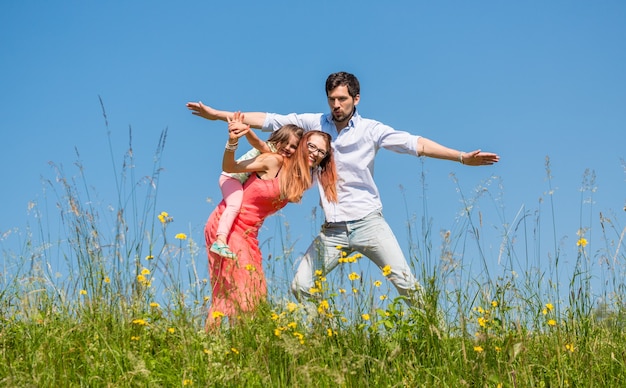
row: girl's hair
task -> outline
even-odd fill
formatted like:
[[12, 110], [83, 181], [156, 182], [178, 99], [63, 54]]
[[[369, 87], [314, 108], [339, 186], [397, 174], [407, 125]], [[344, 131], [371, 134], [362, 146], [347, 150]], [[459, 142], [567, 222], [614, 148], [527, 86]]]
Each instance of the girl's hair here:
[[277, 147], [279, 143], [284, 145], [288, 143], [292, 134], [299, 140], [300, 140], [304, 132], [304, 129], [292, 124], [288, 124], [283, 126], [277, 130], [272, 132], [267, 141]]
[[[327, 133], [315, 130], [311, 130], [304, 133], [292, 158], [284, 158], [283, 166], [279, 178], [279, 183], [282, 197], [287, 199], [290, 202], [299, 202], [306, 190], [310, 188], [313, 182], [312, 172], [316, 174], [318, 179], [322, 186], [325, 195], [328, 201], [337, 202], [337, 198], [336, 185], [337, 177], [331, 143], [331, 136]], [[307, 144], [312, 136], [320, 136], [324, 138], [328, 147], [328, 153], [316, 168], [312, 171], [308, 163], [309, 152]]]

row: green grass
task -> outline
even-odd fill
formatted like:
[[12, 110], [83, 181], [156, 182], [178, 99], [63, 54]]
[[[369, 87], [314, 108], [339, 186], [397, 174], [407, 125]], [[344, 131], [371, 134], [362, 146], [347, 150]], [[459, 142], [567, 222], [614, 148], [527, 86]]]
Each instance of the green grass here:
[[[196, 263], [206, 263], [204, 246], [188, 236], [171, 237], [169, 217], [156, 209], [160, 161], [166, 138], [165, 130], [157, 145], [154, 168], [148, 179], [134, 180], [132, 150], [125, 155], [122, 171], [116, 171], [117, 207], [109, 218], [95, 204], [80, 162], [78, 179], [68, 179], [60, 167], [47, 185], [60, 209], [59, 224], [64, 238], [51, 242], [49, 226], [41, 221], [27, 233], [21, 253], [3, 252], [4, 271], [0, 284], [0, 386], [17, 387], [77, 386], [346, 387], [537, 387], [625, 386], [626, 382], [626, 350], [623, 267], [626, 257], [619, 217], [601, 217], [601, 228], [594, 236], [607, 245], [595, 251], [593, 259], [605, 258], [601, 280], [607, 289], [592, 292], [590, 285], [590, 247], [584, 243], [592, 228], [580, 226], [578, 254], [573, 271], [562, 271], [560, 245], [556, 238], [549, 258], [538, 258], [541, 212], [527, 215], [523, 210], [513, 223], [502, 222], [501, 232], [499, 268], [489, 266], [482, 251], [483, 217], [472, 209], [484, 197], [492, 198], [488, 181], [470, 198], [461, 197], [466, 206], [456, 226], [435, 242], [427, 220], [420, 220], [421, 227], [409, 223], [411, 259], [426, 291], [423, 309], [409, 309], [401, 298], [395, 298], [381, 272], [363, 273], [359, 255], [347, 257], [332, 278], [318, 278], [319, 299], [312, 305], [317, 314], [307, 314], [305, 307], [292, 301], [285, 285], [271, 286], [268, 301], [255, 312], [208, 334], [203, 328], [211, 290], [206, 279], [199, 278]], [[284, 276], [286, 259], [292, 256], [288, 230], [279, 231], [273, 257], [266, 260], [266, 275], [271, 278]], [[555, 225], [551, 193], [546, 195], [549, 225]], [[586, 173], [583, 194], [592, 196], [593, 176]], [[477, 277], [466, 269], [468, 260], [484, 267]], [[60, 277], [51, 269], [63, 264], [68, 274]], [[550, 260], [542, 271], [538, 260]], [[33, 212], [49, 213], [33, 204]], [[549, 160], [545, 161], [551, 186]], [[564, 273], [571, 273], [568, 279], [558, 278]]]

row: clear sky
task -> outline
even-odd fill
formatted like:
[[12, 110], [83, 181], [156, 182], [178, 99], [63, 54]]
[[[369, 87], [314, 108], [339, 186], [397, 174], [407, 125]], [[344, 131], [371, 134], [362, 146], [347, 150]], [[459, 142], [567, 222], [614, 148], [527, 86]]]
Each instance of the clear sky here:
[[[590, 246], [593, 262], [604, 245], [598, 223], [600, 211], [622, 229], [626, 223], [625, 145], [626, 136], [626, 3], [622, 1], [355, 1], [243, 1], [229, 2], [109, 1], [105, 2], [24, 0], [0, 2], [0, 129], [1, 137], [0, 243], [3, 251], [20, 251], [26, 225], [36, 226], [27, 204], [49, 202], [47, 214], [55, 214], [54, 197], [41, 181], [56, 178], [49, 161], [63, 166], [67, 176], [78, 176], [76, 149], [102, 212], [117, 205], [114, 165], [119, 174], [131, 131], [137, 176], [151, 174], [154, 152], [162, 130], [168, 128], [156, 209], [169, 212], [175, 220], [170, 233], [185, 232], [202, 242], [202, 227], [221, 195], [217, 185], [227, 125], [191, 116], [184, 103], [199, 100], [224, 110], [291, 112], [328, 112], [323, 85], [328, 73], [348, 70], [361, 80], [361, 115], [462, 150], [482, 149], [500, 154], [501, 162], [494, 167], [470, 168], [451, 162], [417, 158], [380, 151], [375, 170], [386, 217], [404, 248], [409, 246], [407, 222], [425, 215], [433, 220], [433, 250], [439, 250], [439, 231], [453, 229], [463, 208], [452, 173], [466, 198], [494, 177], [480, 206], [483, 228], [491, 234], [484, 246], [487, 259], [496, 264], [505, 225], [516, 223], [520, 208], [534, 219], [541, 214], [543, 241], [533, 254], [547, 259], [556, 244], [562, 245], [564, 263], [574, 262], [578, 227], [591, 227]], [[305, 250], [318, 228], [311, 216], [318, 194], [313, 189], [301, 205], [289, 205], [278, 218], [269, 219], [260, 239], [272, 237], [276, 222], [288, 221], [297, 253]], [[595, 174], [593, 195], [581, 191], [586, 170]], [[552, 233], [548, 192], [552, 186], [556, 237]], [[111, 155], [99, 97], [106, 109], [113, 151]], [[552, 182], [546, 182], [545, 157], [550, 157]]]

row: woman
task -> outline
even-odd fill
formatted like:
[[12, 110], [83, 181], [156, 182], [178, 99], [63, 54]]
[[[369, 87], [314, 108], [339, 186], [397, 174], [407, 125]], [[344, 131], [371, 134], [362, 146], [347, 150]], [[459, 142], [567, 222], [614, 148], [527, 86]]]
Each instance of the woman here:
[[[253, 159], [236, 161], [234, 155], [238, 142], [238, 138], [244, 135], [250, 128], [242, 122], [240, 113], [235, 113], [232, 120], [229, 119], [229, 139], [226, 145], [223, 160], [223, 170], [232, 173], [250, 172], [252, 176], [245, 182], [242, 206], [227, 238], [227, 243], [236, 255], [237, 259], [224, 258], [209, 250], [209, 267], [212, 289], [212, 302], [208, 315], [206, 329], [216, 328], [221, 322], [221, 318], [225, 316], [235, 318], [239, 313], [252, 311], [259, 302], [266, 298], [267, 288], [262, 265], [262, 258], [257, 239], [259, 229], [266, 217], [273, 214], [290, 202], [299, 202], [305, 192], [316, 178], [327, 200], [337, 202], [337, 196], [335, 187], [337, 179], [331, 146], [331, 136], [321, 131], [309, 131], [303, 135], [294, 154], [288, 159], [277, 153], [264, 153]], [[226, 206], [223, 200], [210, 216], [205, 228], [205, 238], [208, 247], [215, 240], [219, 220]]]

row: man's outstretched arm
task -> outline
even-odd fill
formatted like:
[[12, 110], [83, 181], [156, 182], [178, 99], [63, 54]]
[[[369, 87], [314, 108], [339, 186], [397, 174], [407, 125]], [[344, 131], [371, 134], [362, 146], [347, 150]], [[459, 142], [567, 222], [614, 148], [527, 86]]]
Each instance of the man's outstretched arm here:
[[[205, 105], [201, 101], [197, 102], [188, 102], [186, 105], [189, 110], [191, 110], [193, 115], [199, 116], [209, 120], [217, 120], [226, 121], [230, 118], [232, 119], [234, 112], [228, 111], [218, 110], [206, 105]], [[249, 125], [254, 128], [261, 129], [266, 117], [266, 112], [244, 112], [245, 119], [244, 123]]]
[[476, 150], [469, 152], [464, 152], [452, 149], [444, 146], [429, 139], [423, 137], [419, 137], [417, 147], [419, 156], [426, 156], [434, 158], [456, 161], [466, 165], [474, 166], [491, 165], [499, 161], [499, 157], [497, 154], [493, 153], [482, 152], [481, 150]]

